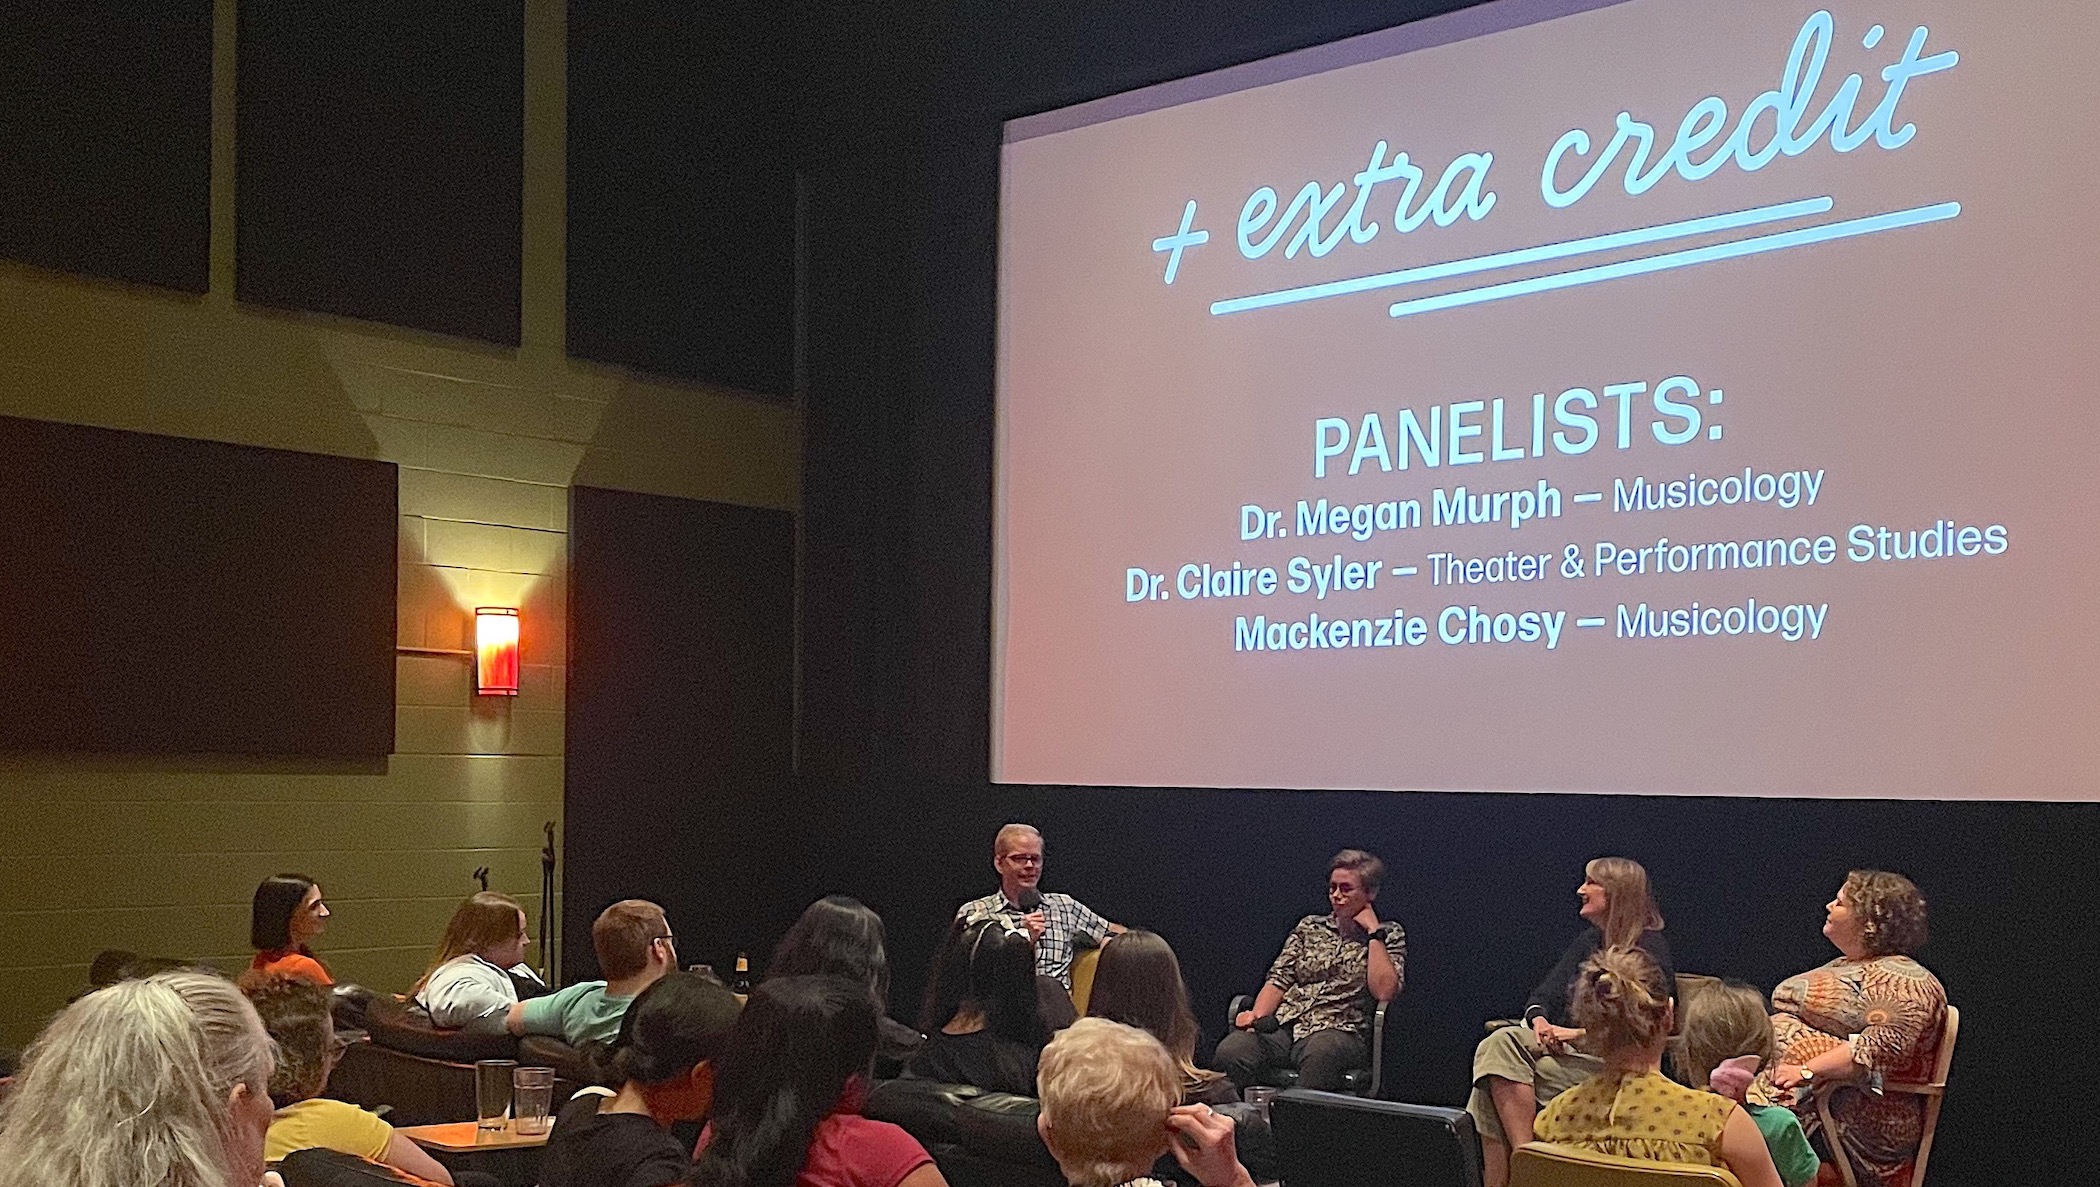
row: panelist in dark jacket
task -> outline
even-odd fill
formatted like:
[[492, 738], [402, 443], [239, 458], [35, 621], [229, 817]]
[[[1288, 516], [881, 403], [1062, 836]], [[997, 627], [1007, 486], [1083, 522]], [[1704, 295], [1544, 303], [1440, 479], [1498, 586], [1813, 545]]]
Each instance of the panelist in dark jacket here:
[[1582, 1048], [1583, 1032], [1571, 1025], [1570, 987], [1586, 960], [1603, 947], [1642, 949], [1660, 966], [1666, 985], [1674, 985], [1675, 970], [1663, 932], [1664, 918], [1651, 893], [1647, 873], [1640, 863], [1621, 857], [1602, 857], [1589, 862], [1578, 890], [1580, 917], [1589, 923], [1530, 994], [1519, 1024], [1500, 1027], [1477, 1046], [1473, 1069], [1474, 1089], [1467, 1106], [1483, 1142], [1485, 1187], [1501, 1187], [1507, 1180], [1509, 1151], [1533, 1139], [1532, 1122], [1539, 1108], [1563, 1091], [1587, 1079], [1602, 1067], [1601, 1060]]

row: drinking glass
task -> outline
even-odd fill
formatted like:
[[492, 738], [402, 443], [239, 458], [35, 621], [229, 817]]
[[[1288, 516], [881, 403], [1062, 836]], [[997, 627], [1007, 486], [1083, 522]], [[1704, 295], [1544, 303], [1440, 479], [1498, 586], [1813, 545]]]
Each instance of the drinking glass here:
[[514, 1131], [521, 1136], [537, 1136], [547, 1134], [551, 1126], [551, 1103], [555, 1073], [553, 1068], [537, 1067], [516, 1067], [512, 1074]]
[[1243, 1101], [1255, 1108], [1264, 1121], [1268, 1121], [1270, 1116], [1270, 1103], [1277, 1091], [1274, 1087], [1264, 1086], [1250, 1086], [1242, 1091]]
[[481, 1060], [476, 1062], [476, 1074], [475, 1078], [478, 1128], [482, 1130], [502, 1130], [506, 1125], [512, 1101], [512, 1074], [518, 1068], [515, 1060]]

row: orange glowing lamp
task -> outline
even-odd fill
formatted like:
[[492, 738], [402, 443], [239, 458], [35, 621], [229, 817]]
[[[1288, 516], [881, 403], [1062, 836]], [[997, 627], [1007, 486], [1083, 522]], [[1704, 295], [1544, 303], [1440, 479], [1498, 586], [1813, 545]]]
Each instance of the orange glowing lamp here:
[[516, 696], [519, 690], [520, 662], [519, 656], [520, 622], [518, 609], [506, 607], [478, 607], [475, 611], [476, 692], [484, 696]]

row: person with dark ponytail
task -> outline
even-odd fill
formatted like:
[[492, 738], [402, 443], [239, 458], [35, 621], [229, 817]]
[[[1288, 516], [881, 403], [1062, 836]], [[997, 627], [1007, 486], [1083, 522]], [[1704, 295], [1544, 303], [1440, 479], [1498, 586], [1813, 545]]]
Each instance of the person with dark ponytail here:
[[921, 1024], [928, 1037], [906, 1065], [907, 1076], [1025, 1096], [1035, 1092], [1039, 1055], [1051, 1036], [1037, 989], [1034, 945], [1027, 932], [1003, 918], [993, 917], [966, 924], [951, 940], [936, 971]]
[[539, 1172], [540, 1187], [664, 1187], [677, 1181], [691, 1166], [685, 1147], [668, 1131], [672, 1123], [704, 1120], [710, 1112], [716, 1080], [714, 1061], [725, 1045], [741, 1010], [733, 993], [698, 973], [671, 973], [652, 984], [636, 997], [622, 1019], [619, 1035], [611, 1049], [604, 1079], [622, 1086], [613, 1095], [581, 1094], [563, 1108], [551, 1133]]
[[1756, 1122], [1732, 1099], [1678, 1085], [1661, 1074], [1661, 1062], [1675, 1016], [1670, 983], [1653, 957], [1639, 948], [1603, 947], [1583, 962], [1571, 988], [1571, 1011], [1583, 1034], [1581, 1042], [1603, 1062], [1593, 1077], [1557, 1095], [1538, 1116], [1533, 1128], [1537, 1139], [1624, 1157], [1667, 1163], [1725, 1167], [1746, 1187], [1781, 1187], [1781, 1180]]
[[701, 1140], [698, 1158], [683, 1182], [691, 1187], [947, 1187], [923, 1146], [900, 1127], [860, 1116], [877, 1042], [876, 1006], [865, 985], [832, 976], [793, 976], [768, 979], [752, 993], [719, 1061], [713, 1117]]
[[331, 913], [313, 879], [300, 874], [286, 873], [271, 876], [259, 884], [253, 895], [251, 917], [251, 946], [258, 950], [249, 970], [258, 974], [277, 973], [302, 977], [324, 986], [333, 986], [332, 976], [308, 945], [324, 930]]
[[857, 900], [843, 895], [829, 895], [809, 905], [776, 947], [766, 970], [767, 978], [804, 975], [832, 975], [867, 984], [878, 1005], [879, 1038], [876, 1077], [893, 1079], [924, 1040], [919, 1031], [887, 1016], [890, 985], [885, 926], [880, 916]]

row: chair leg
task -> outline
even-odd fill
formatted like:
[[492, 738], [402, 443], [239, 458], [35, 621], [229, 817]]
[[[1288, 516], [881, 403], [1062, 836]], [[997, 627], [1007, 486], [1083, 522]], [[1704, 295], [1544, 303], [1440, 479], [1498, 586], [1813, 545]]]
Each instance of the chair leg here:
[[1380, 1003], [1375, 1012], [1370, 1037], [1370, 1075], [1368, 1089], [1365, 1095], [1372, 1099], [1382, 1099], [1385, 1033], [1387, 1017], [1387, 1003]]
[[1911, 1187], [1924, 1187], [1926, 1170], [1943, 1100], [1936, 1096], [1928, 1100], [1919, 1149], [1914, 1164]]
[[1815, 1094], [1817, 1109], [1826, 1143], [1839, 1172], [1845, 1187], [1859, 1187], [1854, 1171], [1844, 1151], [1829, 1105], [1830, 1098], [1834, 1090]]

